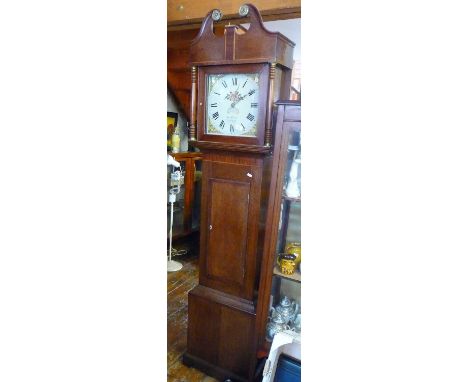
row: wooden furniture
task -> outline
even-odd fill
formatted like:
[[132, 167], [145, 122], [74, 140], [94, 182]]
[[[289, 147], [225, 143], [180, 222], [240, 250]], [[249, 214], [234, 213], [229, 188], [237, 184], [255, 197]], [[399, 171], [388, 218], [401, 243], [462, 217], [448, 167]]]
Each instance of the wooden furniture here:
[[261, 267], [266, 248], [270, 247], [267, 224], [274, 199], [273, 191], [277, 182], [273, 177], [279, 158], [278, 149], [274, 141], [271, 121], [274, 102], [280, 97], [289, 97], [293, 43], [282, 35], [265, 30], [258, 10], [249, 4], [242, 12], [247, 12], [251, 22], [249, 30], [233, 25], [226, 26], [222, 38], [213, 34], [213, 21], [219, 16], [214, 12], [208, 12], [198, 35], [191, 45], [190, 56], [192, 68], [192, 97], [190, 119], [189, 143], [203, 151], [202, 192], [200, 238], [200, 283], [189, 294], [187, 351], [184, 355], [184, 364], [196, 367], [220, 380], [252, 381], [255, 375], [258, 334], [256, 321]]
[[[179, 153], [168, 153], [172, 156], [181, 164], [182, 172], [184, 176], [184, 183], [181, 188], [181, 192], [177, 196], [174, 211], [173, 240], [176, 240], [195, 232], [199, 230], [200, 214], [201, 184], [201, 170], [202, 154], [199, 152], [183, 152]], [[170, 211], [168, 206], [168, 222]], [[169, 225], [168, 230], [169, 233]]]
[[285, 275], [281, 273], [277, 264], [278, 253], [283, 253], [288, 243], [301, 242], [301, 196], [292, 198], [287, 196], [285, 191], [292, 163], [294, 159], [300, 158], [301, 107], [298, 101], [282, 101], [276, 103], [274, 120], [275, 128], [275, 149], [273, 161], [275, 165], [272, 175], [272, 186], [269, 212], [266, 218], [266, 227], [265, 234], [267, 243], [264, 248], [262, 266], [259, 285], [255, 333], [256, 338], [257, 354], [259, 358], [266, 356], [272, 344], [266, 338], [265, 332], [270, 308], [278, 303], [281, 297], [286, 295], [300, 304], [300, 288], [301, 276], [298, 269], [291, 275]]

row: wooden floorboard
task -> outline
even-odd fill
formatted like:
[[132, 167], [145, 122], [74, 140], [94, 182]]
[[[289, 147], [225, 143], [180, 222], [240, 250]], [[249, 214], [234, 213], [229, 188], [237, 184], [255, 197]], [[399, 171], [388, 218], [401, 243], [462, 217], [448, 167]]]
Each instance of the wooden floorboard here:
[[198, 256], [192, 256], [184, 258], [176, 258], [175, 260], [182, 263], [183, 267], [180, 271], [168, 273], [167, 282], [167, 382], [217, 382], [219, 381], [206, 375], [200, 371], [194, 368], [189, 368], [182, 364], [182, 356], [186, 349], [187, 341], [187, 321], [188, 299], [188, 292], [198, 284]]

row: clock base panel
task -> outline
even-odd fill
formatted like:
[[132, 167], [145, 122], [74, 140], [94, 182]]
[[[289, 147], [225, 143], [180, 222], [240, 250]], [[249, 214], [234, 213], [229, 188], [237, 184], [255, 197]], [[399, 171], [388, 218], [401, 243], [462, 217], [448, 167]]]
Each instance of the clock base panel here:
[[185, 365], [195, 367], [216, 378], [224, 380], [229, 378], [242, 381], [251, 381], [254, 373], [256, 360], [254, 346], [255, 315], [253, 307], [244, 300], [235, 297], [221, 296], [217, 291], [199, 285], [189, 292], [188, 299], [188, 309], [189, 313], [187, 351], [184, 355], [183, 361]]

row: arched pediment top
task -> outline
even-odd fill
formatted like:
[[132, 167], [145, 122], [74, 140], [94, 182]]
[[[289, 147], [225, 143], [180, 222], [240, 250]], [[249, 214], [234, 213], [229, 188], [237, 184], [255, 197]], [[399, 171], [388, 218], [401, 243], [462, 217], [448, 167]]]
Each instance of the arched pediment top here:
[[213, 16], [217, 10], [213, 10], [207, 13], [197, 36], [192, 42], [190, 49], [190, 60], [192, 66], [203, 65], [229, 64], [255, 62], [275, 62], [288, 68], [292, 68], [292, 57], [293, 49], [295, 44], [279, 32], [274, 32], [270, 31], [265, 27], [260, 13], [254, 5], [250, 4], [246, 4], [244, 10], [248, 9], [246, 23], [250, 22], [250, 27], [247, 29], [239, 25], [226, 25], [222, 36], [216, 36], [213, 30], [214, 21]]

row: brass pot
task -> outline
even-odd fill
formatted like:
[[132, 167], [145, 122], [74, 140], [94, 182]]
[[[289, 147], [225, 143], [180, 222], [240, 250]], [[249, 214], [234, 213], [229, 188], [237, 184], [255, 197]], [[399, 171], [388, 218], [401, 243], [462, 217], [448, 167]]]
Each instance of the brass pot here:
[[296, 268], [301, 261], [301, 243], [299, 242], [294, 242], [286, 244], [285, 253], [289, 254], [293, 254], [297, 257], [295, 258]]
[[286, 275], [291, 275], [295, 272], [296, 268], [296, 257], [298, 257], [294, 254], [292, 254], [283, 253], [278, 255], [277, 262], [281, 272], [282, 273]]

